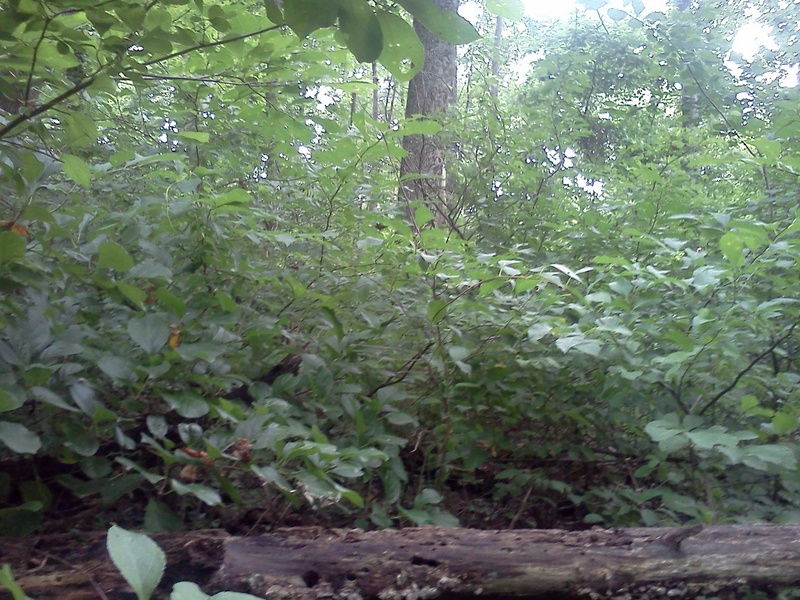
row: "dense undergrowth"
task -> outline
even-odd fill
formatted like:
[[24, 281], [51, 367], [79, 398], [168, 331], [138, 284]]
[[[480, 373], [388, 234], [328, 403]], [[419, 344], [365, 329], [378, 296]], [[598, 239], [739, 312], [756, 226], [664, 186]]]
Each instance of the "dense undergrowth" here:
[[[305, 41], [282, 29], [149, 64], [145, 55], [0, 139], [5, 231], [0, 232], [0, 499], [0, 530], [7, 534], [58, 529], [58, 518], [101, 529], [110, 521], [153, 530], [220, 525], [239, 531], [267, 525], [315, 522], [377, 527], [419, 524], [517, 527], [796, 520], [799, 500], [798, 447], [798, 187], [800, 120], [795, 89], [764, 82], [773, 65], [750, 64], [738, 77], [720, 66], [734, 23], [719, 21], [713, 8], [649, 16], [584, 16], [557, 28], [512, 25], [526, 35], [504, 41], [508, 57], [546, 48], [521, 82], [492, 97], [489, 41], [466, 46], [459, 109], [440, 124], [391, 117], [396, 82], [377, 85], [384, 117], [370, 116], [372, 83], [326, 29]], [[264, 27], [245, 6], [163, 6], [131, 24], [128, 3], [114, 2], [97, 9], [113, 21], [104, 31], [96, 14], [14, 10], [16, 29], [4, 24], [2, 67], [40, 82], [36, 94], [52, 98], [75, 81], [54, 76], [56, 66], [89, 75], [109, 48], [89, 50], [86, 21], [108, 42], [117, 27], [139, 30], [144, 51], [166, 55], [179, 47], [190, 22], [203, 24], [209, 36]], [[452, 148], [452, 228], [433, 227], [430, 208], [397, 205], [397, 170], [404, 133], [434, 134], [441, 127]], [[165, 32], [169, 49], [154, 42]]]

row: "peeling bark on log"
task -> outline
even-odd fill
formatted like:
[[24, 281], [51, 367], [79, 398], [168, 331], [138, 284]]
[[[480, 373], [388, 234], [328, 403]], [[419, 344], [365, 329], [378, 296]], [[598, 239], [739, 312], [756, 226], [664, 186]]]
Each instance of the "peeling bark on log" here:
[[[192, 580], [209, 593], [222, 590], [247, 592], [269, 598], [314, 600], [319, 599], [423, 600], [429, 598], [691, 598], [702, 596], [737, 598], [756, 590], [771, 598], [779, 589], [800, 585], [800, 525], [738, 525], [698, 529], [646, 528], [568, 532], [557, 530], [486, 531], [427, 527], [373, 532], [300, 528], [249, 538], [229, 537], [218, 531], [154, 535], [168, 556], [167, 574], [161, 588], [165, 598], [176, 581]], [[75, 534], [20, 540], [0, 540], [0, 563], [9, 562], [19, 583], [30, 596], [41, 599], [133, 598], [105, 553], [105, 534]]]

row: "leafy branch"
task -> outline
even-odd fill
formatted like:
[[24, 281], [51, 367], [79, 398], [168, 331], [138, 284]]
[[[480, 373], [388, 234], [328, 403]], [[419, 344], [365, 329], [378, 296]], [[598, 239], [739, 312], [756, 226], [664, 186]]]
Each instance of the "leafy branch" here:
[[799, 322], [794, 322], [787, 332], [775, 340], [769, 347], [752, 359], [748, 365], [738, 373], [731, 383], [713, 397], [708, 402], [697, 414], [702, 415], [712, 407], [725, 395], [736, 387], [741, 378], [754, 368], [760, 361], [771, 353], [782, 343], [791, 337]]

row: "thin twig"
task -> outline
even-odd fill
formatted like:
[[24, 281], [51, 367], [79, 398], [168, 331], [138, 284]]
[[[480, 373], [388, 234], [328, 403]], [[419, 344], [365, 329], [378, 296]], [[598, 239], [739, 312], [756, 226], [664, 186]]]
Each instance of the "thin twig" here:
[[791, 326], [786, 334], [776, 339], [768, 348], [758, 355], [741, 371], [737, 375], [731, 383], [712, 398], [709, 401], [697, 414], [702, 415], [726, 394], [735, 388], [741, 378], [747, 373], [759, 362], [766, 356], [776, 349], [779, 345], [790, 337], [798, 324], [798, 322], [794, 322]]

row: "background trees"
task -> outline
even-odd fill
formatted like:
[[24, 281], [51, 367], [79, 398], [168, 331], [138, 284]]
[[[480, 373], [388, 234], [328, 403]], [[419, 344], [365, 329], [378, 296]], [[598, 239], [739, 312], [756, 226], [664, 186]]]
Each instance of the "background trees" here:
[[[602, 7], [558, 25], [509, 23], [501, 55], [531, 63], [518, 78], [514, 59], [493, 73], [493, 36], [462, 46], [458, 101], [445, 116], [399, 119], [405, 82], [421, 66], [410, 17], [453, 44], [474, 38], [473, 27], [426, 2], [401, 2], [397, 12], [364, 2], [267, 4], [119, 3], [12, 3], [2, 9], [2, 231], [0, 235], [0, 437], [3, 447], [0, 523], [6, 532], [30, 531], [49, 515], [81, 514], [87, 505], [102, 505], [105, 517], [155, 530], [212, 523], [245, 530], [264, 522], [293, 522], [309, 504], [321, 522], [382, 526], [408, 522], [489, 526], [552, 526], [793, 519], [797, 508], [797, 130], [796, 89], [780, 86], [795, 61], [787, 45], [766, 62], [723, 67], [738, 23], [709, 4], [654, 14], [635, 1], [623, 9]], [[436, 136], [447, 157], [446, 218], [424, 198], [397, 198], [400, 177], [412, 136]], [[756, 17], [790, 38], [797, 25], [794, 5], [762, 4]], [[506, 19], [518, 16], [511, 4], [491, 3]], [[745, 15], [747, 1], [728, 5], [730, 15]], [[353, 59], [381, 62], [374, 71]]]

